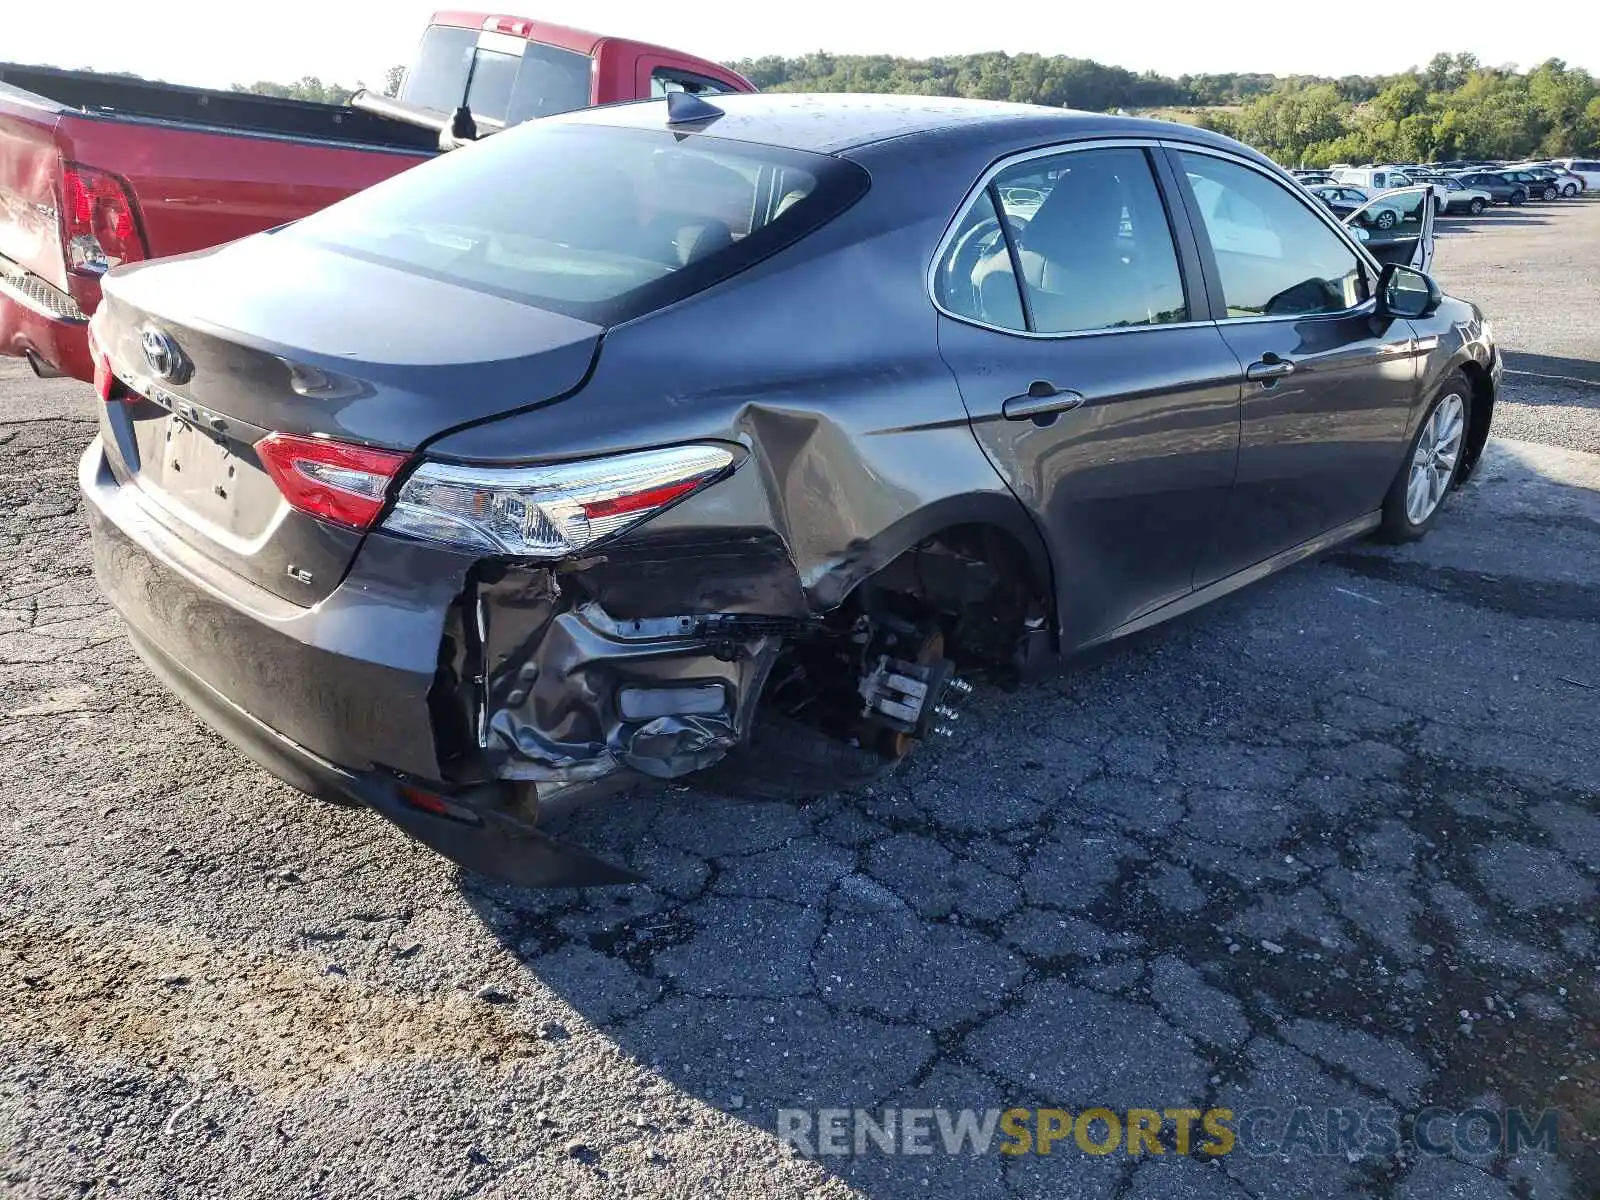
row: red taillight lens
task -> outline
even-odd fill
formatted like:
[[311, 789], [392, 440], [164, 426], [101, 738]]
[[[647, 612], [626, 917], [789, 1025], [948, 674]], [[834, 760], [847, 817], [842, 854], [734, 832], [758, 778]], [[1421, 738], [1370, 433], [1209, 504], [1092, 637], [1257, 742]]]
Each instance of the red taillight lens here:
[[91, 322], [87, 332], [87, 341], [93, 367], [93, 385], [101, 401], [111, 403], [114, 394], [115, 380], [109, 359], [99, 342]]
[[114, 176], [80, 164], [68, 163], [63, 168], [63, 193], [62, 218], [69, 263], [74, 270], [99, 273], [119, 264], [141, 261], [147, 257], [145, 245], [139, 232], [131, 195], [125, 185]]
[[656, 509], [697, 488], [702, 481], [696, 479], [688, 479], [640, 491], [589, 502], [579, 502], [585, 517], [592, 522]]
[[712, 444], [691, 444], [572, 462], [529, 467], [484, 466], [424, 461], [408, 476], [383, 527], [388, 531], [466, 549], [523, 558], [559, 560], [643, 522], [672, 502], [722, 478], [737, 463], [731, 448]]
[[323, 439], [274, 433], [256, 443], [255, 449], [262, 464], [290, 505], [300, 512], [355, 529], [367, 529], [383, 509], [389, 484], [408, 458], [405, 454]]

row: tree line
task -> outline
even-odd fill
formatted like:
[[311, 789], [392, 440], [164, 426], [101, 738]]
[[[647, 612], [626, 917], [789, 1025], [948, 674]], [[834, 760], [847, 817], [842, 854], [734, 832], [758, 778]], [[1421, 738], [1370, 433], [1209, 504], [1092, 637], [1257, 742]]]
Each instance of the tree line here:
[[[1528, 71], [1487, 66], [1470, 54], [1438, 54], [1424, 67], [1393, 75], [1325, 77], [1230, 73], [1166, 76], [1105, 65], [1086, 59], [996, 52], [918, 59], [881, 55], [839, 55], [817, 52], [796, 58], [766, 56], [727, 64], [765, 91], [871, 92], [982, 98], [1097, 111], [1151, 111], [1235, 136], [1288, 165], [1466, 159], [1509, 159], [1600, 154], [1600, 80], [1554, 57]], [[354, 89], [308, 76], [294, 83], [236, 84], [236, 90], [344, 104]], [[403, 67], [387, 70], [382, 90], [393, 96], [400, 86]]]
[[1394, 75], [1323, 77], [1236, 73], [1170, 76], [1133, 72], [1084, 59], [1001, 52], [919, 59], [883, 55], [851, 56], [819, 52], [796, 58], [769, 56], [728, 64], [764, 90], [884, 92], [993, 99], [1099, 111], [1166, 109], [1169, 115], [1230, 134], [1291, 165], [1317, 166], [1335, 162], [1420, 161], [1600, 153], [1600, 81], [1554, 57], [1527, 72], [1483, 65], [1473, 54], [1437, 54], [1426, 66]]

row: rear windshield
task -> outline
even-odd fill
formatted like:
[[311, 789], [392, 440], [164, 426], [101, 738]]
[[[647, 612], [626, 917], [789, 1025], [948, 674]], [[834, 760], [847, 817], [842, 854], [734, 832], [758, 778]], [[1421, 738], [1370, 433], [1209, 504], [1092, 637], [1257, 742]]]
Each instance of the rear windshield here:
[[414, 61], [405, 78], [400, 98], [408, 103], [449, 114], [465, 102], [475, 116], [507, 125], [589, 106], [593, 60], [586, 54], [502, 34], [435, 24], [426, 30]]
[[868, 180], [862, 168], [840, 159], [678, 132], [536, 122], [497, 134], [410, 170], [291, 225], [277, 236], [306, 239], [330, 249], [607, 325], [696, 292], [791, 243], [836, 215], [866, 191]]

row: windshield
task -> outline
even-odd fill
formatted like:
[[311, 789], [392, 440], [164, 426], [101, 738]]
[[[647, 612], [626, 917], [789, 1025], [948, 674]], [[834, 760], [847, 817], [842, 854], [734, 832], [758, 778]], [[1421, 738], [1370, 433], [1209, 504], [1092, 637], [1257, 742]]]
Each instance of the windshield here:
[[837, 214], [867, 189], [866, 172], [840, 159], [674, 132], [534, 122], [500, 134], [407, 171], [288, 227], [279, 236], [310, 240], [326, 248], [605, 324], [691, 294], [773, 252]]

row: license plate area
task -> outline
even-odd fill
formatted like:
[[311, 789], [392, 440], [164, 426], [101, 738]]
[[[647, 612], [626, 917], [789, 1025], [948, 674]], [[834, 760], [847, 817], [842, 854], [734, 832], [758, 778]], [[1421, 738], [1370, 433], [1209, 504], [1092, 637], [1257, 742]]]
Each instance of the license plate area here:
[[162, 422], [158, 470], [150, 470], [156, 463], [146, 462], [145, 472], [167, 497], [210, 523], [229, 530], [237, 529], [240, 462], [225, 437], [200, 427], [184, 417], [172, 413]]

